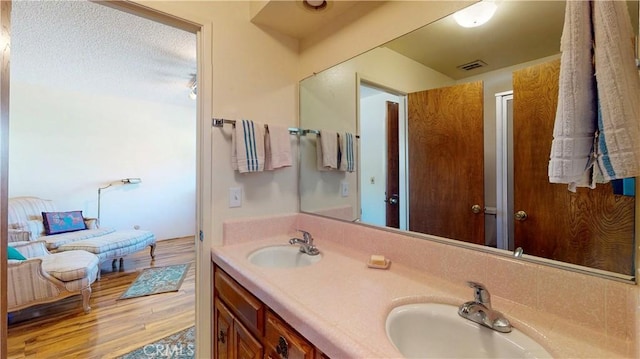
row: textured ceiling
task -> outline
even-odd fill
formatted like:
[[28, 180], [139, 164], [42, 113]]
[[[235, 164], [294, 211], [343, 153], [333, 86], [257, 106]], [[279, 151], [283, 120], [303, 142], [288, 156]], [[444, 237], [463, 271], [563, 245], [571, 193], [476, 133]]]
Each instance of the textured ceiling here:
[[195, 102], [189, 98], [189, 82], [196, 71], [196, 38], [195, 34], [164, 25], [92, 2], [76, 0], [72, 1], [14, 1], [12, 11], [11, 80], [33, 84], [97, 94], [129, 97], [184, 106], [195, 106]]

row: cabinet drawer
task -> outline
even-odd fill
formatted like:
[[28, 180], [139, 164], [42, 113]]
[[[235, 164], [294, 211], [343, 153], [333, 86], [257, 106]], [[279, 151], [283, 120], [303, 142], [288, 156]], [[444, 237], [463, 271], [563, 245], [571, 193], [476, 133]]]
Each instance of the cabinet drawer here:
[[223, 300], [230, 310], [242, 323], [249, 331], [253, 332], [256, 336], [261, 337], [264, 333], [264, 305], [256, 298], [243, 288], [234, 280], [221, 270], [216, 267], [214, 280], [217, 296]]
[[270, 311], [267, 311], [266, 318], [266, 332], [264, 340], [265, 350], [267, 354], [266, 357], [273, 359], [314, 359], [314, 348], [305, 338], [301, 336], [282, 320]]

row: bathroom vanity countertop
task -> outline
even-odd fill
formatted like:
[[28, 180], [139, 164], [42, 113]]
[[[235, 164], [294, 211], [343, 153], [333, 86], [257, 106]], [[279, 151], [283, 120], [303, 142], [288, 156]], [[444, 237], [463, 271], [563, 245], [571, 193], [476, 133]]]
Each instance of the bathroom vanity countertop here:
[[[252, 251], [267, 246], [288, 244], [289, 236], [282, 235], [243, 243], [212, 247], [212, 260], [286, 321], [308, 340], [331, 358], [402, 358], [401, 354], [387, 338], [385, 327], [386, 317], [393, 308], [404, 304], [424, 302], [437, 302], [458, 305], [473, 298], [473, 290], [463, 285], [456, 285], [402, 265], [401, 260], [391, 258], [392, 262], [388, 270], [367, 268], [366, 263], [372, 254], [385, 254], [360, 252], [341, 246], [329, 240], [315, 239], [323, 256], [322, 260], [310, 266], [294, 268], [264, 268], [253, 265], [247, 258]], [[610, 343], [601, 335], [596, 335], [592, 332], [581, 332], [579, 326], [560, 322], [547, 314], [492, 295], [493, 308], [504, 313], [514, 326], [540, 343], [555, 357], [568, 358], [622, 358], [622, 354], [605, 349]]]

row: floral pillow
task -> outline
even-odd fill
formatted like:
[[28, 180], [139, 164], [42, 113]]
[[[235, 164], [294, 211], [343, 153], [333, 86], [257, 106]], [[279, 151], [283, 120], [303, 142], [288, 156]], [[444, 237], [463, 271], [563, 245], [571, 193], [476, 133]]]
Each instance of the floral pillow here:
[[86, 229], [86, 225], [81, 211], [69, 211], [67, 212], [42, 212], [43, 222], [46, 234], [49, 235], [82, 230]]

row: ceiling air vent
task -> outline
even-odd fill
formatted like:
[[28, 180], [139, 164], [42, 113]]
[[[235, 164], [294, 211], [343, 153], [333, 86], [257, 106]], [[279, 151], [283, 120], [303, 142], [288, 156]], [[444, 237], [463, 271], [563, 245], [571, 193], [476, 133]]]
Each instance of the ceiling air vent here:
[[482, 67], [486, 66], [488, 65], [484, 62], [480, 60], [476, 60], [471, 62], [457, 66], [457, 68], [465, 71], [469, 71]]

